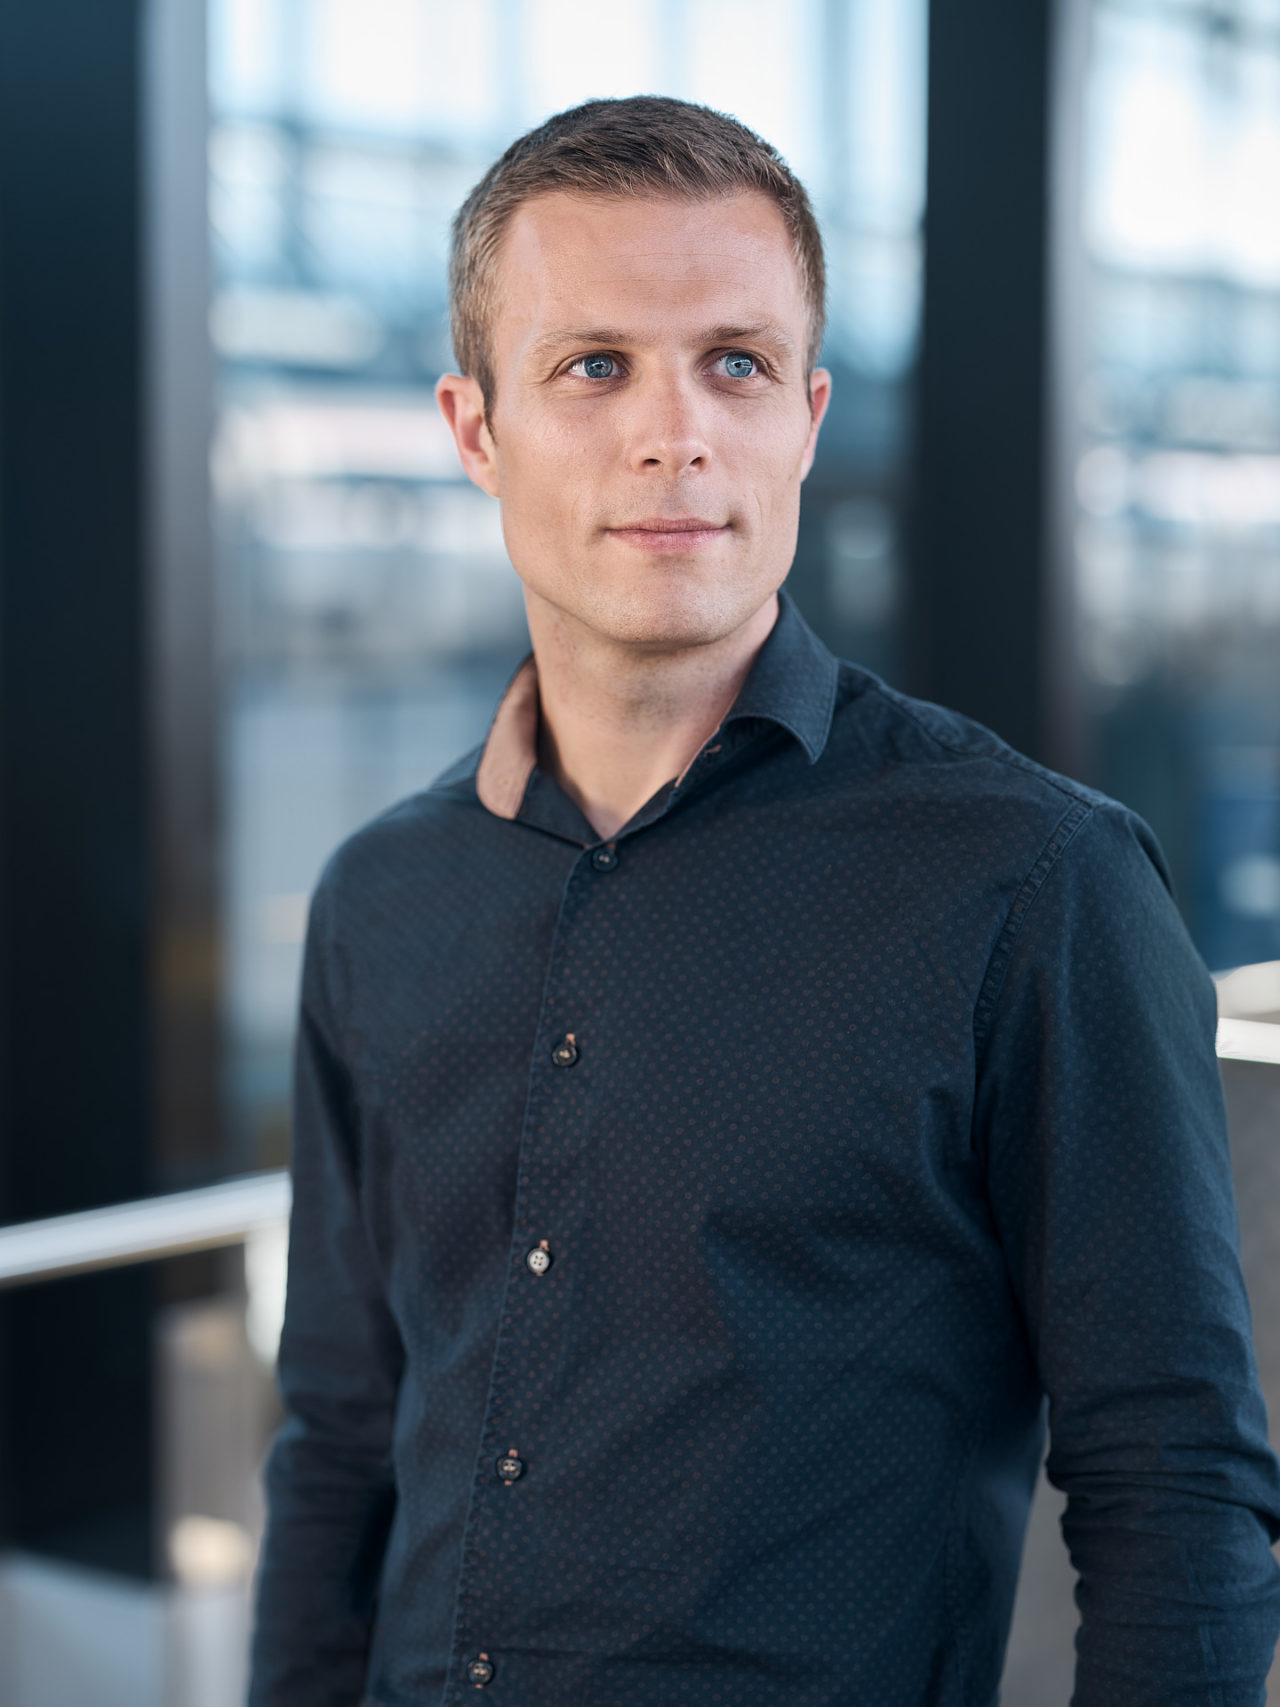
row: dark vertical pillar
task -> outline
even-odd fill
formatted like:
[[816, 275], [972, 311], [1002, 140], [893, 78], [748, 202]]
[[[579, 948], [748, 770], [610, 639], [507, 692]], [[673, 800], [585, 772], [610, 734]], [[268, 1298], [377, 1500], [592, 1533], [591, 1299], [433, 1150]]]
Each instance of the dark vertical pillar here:
[[140, 194], [143, 209], [143, 454], [147, 570], [147, 692], [152, 870], [151, 910], [154, 1161], [160, 1190], [200, 1184], [220, 1170], [221, 1122], [218, 1065], [220, 945], [217, 911], [218, 805], [214, 618], [209, 473], [212, 424], [212, 352], [209, 339], [210, 266], [207, 203], [208, 92], [204, 0], [147, 0], [142, 10], [143, 124]]
[[[140, 1194], [148, 1186], [150, 1137], [147, 1002], [148, 839], [145, 746], [141, 365], [138, 10], [136, 0], [50, 0], [38, 8], [7, 0], [0, 14], [0, 770], [5, 886], [1, 899], [6, 1020], [3, 1130], [6, 1219], [26, 1219]], [[149, 1569], [149, 1272], [141, 1270], [62, 1283], [7, 1299], [6, 1462], [11, 1542], [144, 1573]]]
[[911, 559], [908, 574], [908, 677], [913, 690], [976, 717], [1030, 755], [1054, 763], [1070, 763], [1070, 732], [1060, 704], [1065, 679], [1057, 651], [1062, 625], [1053, 483], [1055, 362], [1050, 307], [1057, 249], [1053, 222], [1054, 138], [1059, 135], [1056, 41], [1065, 13], [1081, 11], [1081, 0], [974, 0], [963, 6], [938, 2], [930, 7], [928, 132], [922, 347], [918, 382]]
[[[173, 1032], [174, 930], [203, 901], [184, 896], [172, 826], [208, 823], [194, 799], [209, 779], [198, 762], [184, 796], [166, 784], [163, 767], [210, 738], [191, 704], [173, 725], [182, 641], [173, 577], [199, 582], [206, 548], [184, 552], [173, 496], [193, 500], [179, 485], [194, 442], [165, 369], [174, 345], [174, 304], [195, 282], [165, 258], [153, 157], [153, 26], [168, 0], [0, 0], [0, 1218], [18, 1221], [144, 1195], [164, 1174], [176, 1101], [160, 1068]], [[143, 1267], [48, 1284], [0, 1298], [0, 1468], [6, 1543], [133, 1574], [153, 1574], [153, 1270]], [[209, 1059], [191, 1071], [197, 1090], [213, 1081]], [[193, 112], [198, 160], [204, 153], [202, 103]], [[189, 528], [201, 531], [207, 508], [196, 499]], [[208, 1025], [191, 1057], [210, 1054]]]

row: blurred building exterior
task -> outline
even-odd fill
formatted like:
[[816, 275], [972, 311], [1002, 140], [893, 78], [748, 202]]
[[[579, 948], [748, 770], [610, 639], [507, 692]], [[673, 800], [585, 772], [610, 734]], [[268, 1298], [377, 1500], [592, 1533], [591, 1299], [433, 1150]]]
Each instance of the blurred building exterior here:
[[[507, 142], [553, 111], [597, 95], [668, 92], [732, 111], [778, 145], [812, 191], [829, 247], [833, 402], [805, 497], [791, 591], [827, 644], [905, 687], [981, 717], [1019, 746], [1129, 802], [1157, 829], [1197, 946], [1223, 982], [1224, 1013], [1280, 1031], [1280, 0], [977, 0], [953, 10], [903, 0], [269, 0], [0, 0], [0, 1287], [5, 1225], [285, 1165], [290, 1049], [308, 894], [328, 851], [477, 741], [528, 638], [494, 503], [465, 482], [431, 394], [451, 358], [443, 280], [450, 217]], [[276, 1413], [270, 1383], [283, 1294], [283, 1228], [268, 1219], [222, 1248], [0, 1293], [0, 1699], [13, 1707], [231, 1707], [242, 1686], [247, 1583], [261, 1511], [253, 1472]], [[1246, 1261], [1272, 1418], [1279, 1406], [1280, 1054], [1226, 1065]], [[1005, 1707], [1065, 1707], [1071, 1688], [1070, 1578], [1048, 1495], [1036, 1507], [1006, 1680]]]
[[1074, 399], [1079, 431], [1075, 543], [1080, 660], [1090, 719], [1089, 780], [1140, 810], [1154, 824], [1177, 871], [1184, 909], [1202, 954], [1214, 970], [1280, 957], [1280, 216], [1280, 4], [1269, 0], [1214, 5], [1193, 0], [1098, 0], [1085, 91], [1083, 357]]

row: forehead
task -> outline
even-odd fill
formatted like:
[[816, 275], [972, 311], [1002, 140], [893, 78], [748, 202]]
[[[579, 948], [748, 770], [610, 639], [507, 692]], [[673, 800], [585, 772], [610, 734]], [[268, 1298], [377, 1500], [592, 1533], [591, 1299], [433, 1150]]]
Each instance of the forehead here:
[[753, 192], [698, 201], [614, 196], [588, 197], [557, 192], [536, 196], [515, 210], [498, 257], [493, 335], [496, 346], [512, 349], [562, 326], [634, 325], [638, 334], [699, 321], [750, 324], [766, 319], [793, 329], [797, 343], [803, 345], [808, 309], [791, 239], [778, 206], [763, 193]]

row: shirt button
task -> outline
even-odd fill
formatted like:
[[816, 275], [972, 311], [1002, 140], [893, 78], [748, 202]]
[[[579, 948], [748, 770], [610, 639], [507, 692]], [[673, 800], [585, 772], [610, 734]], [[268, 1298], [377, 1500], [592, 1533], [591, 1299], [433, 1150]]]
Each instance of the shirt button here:
[[556, 1066], [564, 1068], [570, 1067], [579, 1059], [579, 1051], [573, 1034], [568, 1034], [555, 1045], [551, 1052], [551, 1059]]
[[508, 1453], [497, 1460], [497, 1472], [501, 1480], [509, 1484], [518, 1480], [525, 1471], [526, 1465], [516, 1454], [515, 1449], [511, 1449]]
[[466, 1676], [468, 1681], [477, 1687], [483, 1687], [493, 1679], [495, 1668], [486, 1655], [482, 1655], [469, 1662], [466, 1668]]
[[549, 1250], [542, 1245], [529, 1250], [526, 1256], [526, 1264], [530, 1271], [536, 1275], [544, 1274], [552, 1264], [553, 1258]]
[[610, 846], [601, 846], [592, 851], [591, 862], [594, 868], [600, 871], [610, 871], [618, 865], [618, 853]]

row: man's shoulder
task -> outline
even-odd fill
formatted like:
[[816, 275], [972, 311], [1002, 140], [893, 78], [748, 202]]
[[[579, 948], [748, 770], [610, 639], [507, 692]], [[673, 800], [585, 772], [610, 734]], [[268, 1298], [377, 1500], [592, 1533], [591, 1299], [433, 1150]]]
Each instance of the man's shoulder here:
[[441, 876], [436, 867], [447, 850], [458, 847], [462, 823], [471, 814], [485, 815], [475, 793], [474, 772], [482, 747], [481, 743], [457, 759], [424, 788], [392, 804], [348, 834], [327, 857], [317, 884], [317, 893], [330, 903], [349, 902], [356, 897], [370, 904], [390, 899], [406, 882], [420, 888]]
[[1116, 836], [1137, 843], [1160, 869], [1165, 864], [1153, 833], [1138, 814], [1114, 798], [1023, 753], [979, 721], [949, 707], [904, 693], [865, 668], [842, 661], [836, 714], [831, 733], [832, 770], [865, 804], [870, 794], [882, 800], [894, 816], [909, 817], [920, 829], [932, 828], [960, 858], [966, 848], [984, 870], [991, 860], [1026, 867], [1062, 849], [1086, 823], [1100, 827], [1103, 840]]
[[849, 756], [860, 755], [878, 774], [915, 793], [933, 787], [943, 798], [1007, 799], [1051, 811], [1079, 805], [1087, 809], [1120, 805], [1106, 794], [1024, 754], [978, 720], [940, 704], [907, 694], [861, 666], [842, 661], [834, 732], [837, 748]]

